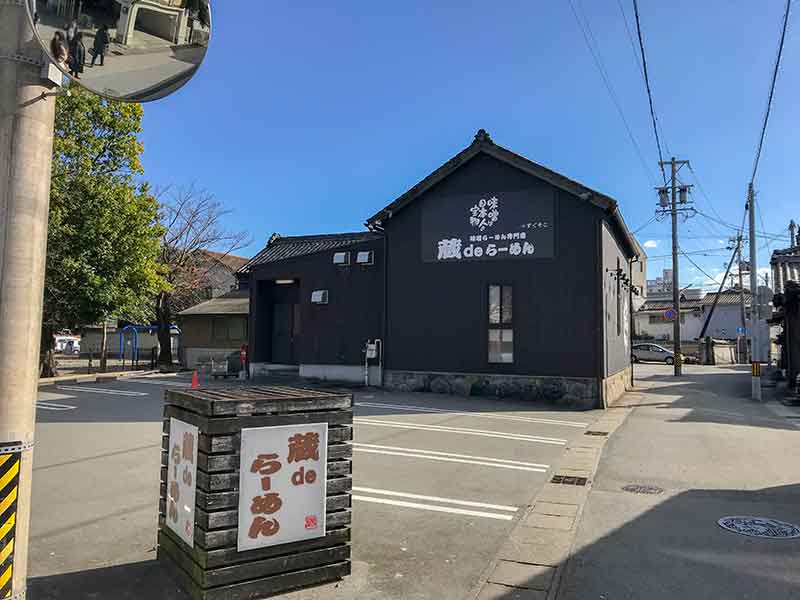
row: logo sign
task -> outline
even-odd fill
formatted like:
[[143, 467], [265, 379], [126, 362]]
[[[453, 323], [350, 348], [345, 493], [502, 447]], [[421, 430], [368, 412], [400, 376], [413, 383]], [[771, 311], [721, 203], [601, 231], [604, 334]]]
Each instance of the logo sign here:
[[670, 309], [666, 309], [663, 313], [663, 317], [668, 321], [674, 321], [676, 320], [678, 316], [678, 312], [673, 308], [668, 308]]
[[195, 502], [197, 458], [198, 428], [171, 417], [170, 422], [168, 468], [167, 477], [167, 492], [166, 523], [189, 547], [193, 547], [195, 516]]
[[237, 550], [242, 551], [326, 536], [327, 450], [328, 423], [243, 429], [241, 433], [241, 446]]
[[144, 102], [159, 99], [177, 90], [195, 74], [206, 55], [212, 29], [210, 0], [104, 0], [84, 1], [26, 0], [29, 18], [42, 49], [62, 74], [83, 87], [106, 98], [134, 102]]
[[541, 187], [522, 191], [493, 191], [480, 194], [467, 194], [440, 198], [423, 202], [422, 212], [422, 259], [426, 262], [460, 262], [494, 260], [517, 260], [529, 258], [552, 258], [555, 251], [555, 193], [549, 188]]

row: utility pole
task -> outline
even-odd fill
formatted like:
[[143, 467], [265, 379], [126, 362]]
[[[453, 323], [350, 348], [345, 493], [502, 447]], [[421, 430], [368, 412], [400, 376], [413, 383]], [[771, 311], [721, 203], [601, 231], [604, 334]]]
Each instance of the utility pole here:
[[790, 247], [794, 247], [796, 244], [796, 240], [797, 226], [794, 220], [792, 219], [789, 224], [790, 242]]
[[34, 38], [23, 1], [0, 2], [0, 216], [0, 339], [4, 340], [8, 360], [0, 361], [0, 484], [0, 570], [0, 598], [20, 599], [25, 597], [31, 500], [31, 484], [34, 429], [38, 383], [43, 290], [48, 218], [55, 98], [48, 94], [50, 85], [42, 79], [43, 56], [38, 42]]
[[[735, 238], [737, 246], [738, 268], [739, 299], [740, 301], [740, 319], [743, 335], [747, 337], [748, 330], [746, 320], [746, 306], [744, 293], [743, 280], [742, 242], [742, 235], [738, 233]], [[741, 348], [739, 348], [739, 352], [741, 353]]]
[[687, 210], [678, 208], [679, 200], [678, 196], [680, 192], [680, 203], [685, 204], [688, 199], [688, 193], [690, 186], [678, 186], [677, 175], [680, 168], [685, 165], [689, 164], [689, 160], [677, 160], [673, 156], [670, 161], [661, 161], [659, 164], [662, 168], [668, 164], [671, 168], [671, 177], [669, 190], [665, 187], [658, 189], [660, 201], [660, 205], [664, 212], [669, 211], [671, 217], [672, 235], [672, 278], [673, 306], [677, 314], [676, 318], [673, 324], [674, 352], [674, 375], [679, 377], [682, 373], [680, 292], [679, 285], [679, 265], [678, 254], [679, 250], [678, 237], [678, 213]]
[[759, 327], [761, 316], [758, 290], [757, 259], [756, 216], [756, 200], [752, 180], [748, 185], [749, 236], [750, 252], [750, 280], [751, 302], [751, 326], [750, 330], [751, 350], [751, 385], [752, 399], [760, 402], [762, 398], [761, 387], [761, 362], [760, 331]]

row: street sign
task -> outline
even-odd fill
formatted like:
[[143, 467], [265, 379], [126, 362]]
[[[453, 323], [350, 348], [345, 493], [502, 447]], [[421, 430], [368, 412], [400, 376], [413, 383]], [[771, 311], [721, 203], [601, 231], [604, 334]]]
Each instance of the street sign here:
[[25, 4], [38, 41], [45, 53], [61, 72], [75, 83], [106, 98], [131, 102], [146, 102], [164, 97], [180, 88], [195, 74], [205, 57], [211, 34], [211, 10], [209, 0], [185, 0], [181, 2], [140, 2], [136, 0], [117, 0], [113, 2], [55, 2], [51, 0], [27, 0]]
[[241, 436], [237, 551], [242, 551], [326, 536], [327, 446], [328, 423], [319, 423], [242, 429]]
[[740, 335], [741, 335], [745, 333], [745, 329], [743, 327], [739, 326], [738, 328], [737, 326], [736, 333]]
[[674, 321], [676, 320], [678, 316], [678, 312], [673, 308], [667, 308], [663, 313], [663, 317], [668, 321]]
[[167, 494], [166, 523], [191, 549], [194, 545], [195, 506], [198, 440], [198, 428], [194, 426], [174, 418], [170, 418], [169, 446], [167, 480]]

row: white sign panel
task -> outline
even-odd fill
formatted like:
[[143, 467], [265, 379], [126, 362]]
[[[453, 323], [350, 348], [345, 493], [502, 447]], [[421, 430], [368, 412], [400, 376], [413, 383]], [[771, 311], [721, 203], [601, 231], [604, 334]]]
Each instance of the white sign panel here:
[[327, 477], [327, 423], [243, 429], [241, 433], [241, 450], [237, 550], [242, 551], [325, 536]]
[[197, 459], [198, 428], [171, 417], [170, 423], [168, 469], [167, 476], [167, 494], [166, 523], [189, 547], [193, 547], [195, 517], [195, 502]]

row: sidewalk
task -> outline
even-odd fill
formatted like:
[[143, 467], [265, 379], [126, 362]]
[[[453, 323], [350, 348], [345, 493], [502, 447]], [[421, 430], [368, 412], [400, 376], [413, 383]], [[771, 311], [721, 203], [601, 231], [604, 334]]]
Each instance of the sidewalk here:
[[[780, 410], [751, 402], [748, 367], [731, 368], [686, 366], [684, 376], [677, 380], [660, 369], [640, 381], [644, 389], [634, 410], [607, 443], [582, 514], [557, 596], [560, 600], [594, 599], [747, 599], [800, 597], [800, 539], [789, 540], [756, 538], [730, 533], [717, 525], [718, 518], [739, 515], [767, 517], [800, 525], [800, 420], [780, 406]], [[650, 493], [632, 493], [621, 489], [632, 484], [654, 486]]]

